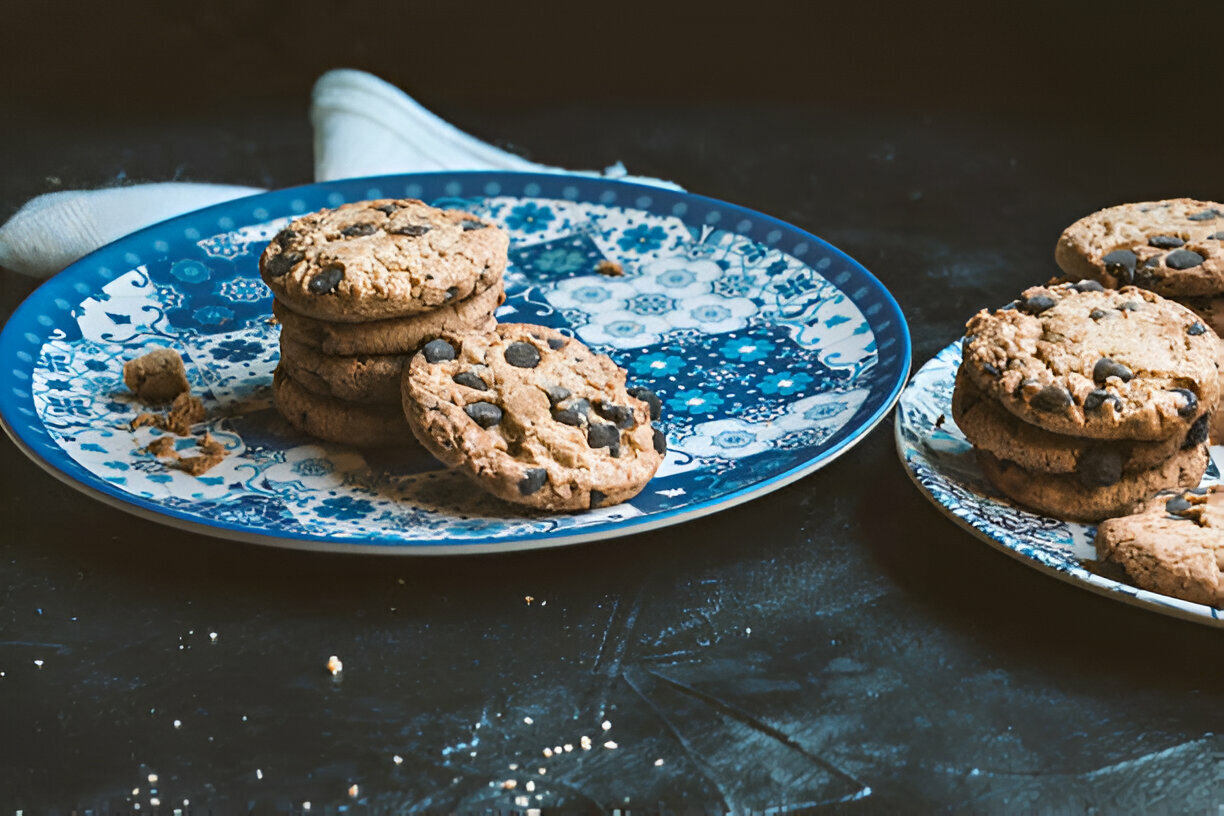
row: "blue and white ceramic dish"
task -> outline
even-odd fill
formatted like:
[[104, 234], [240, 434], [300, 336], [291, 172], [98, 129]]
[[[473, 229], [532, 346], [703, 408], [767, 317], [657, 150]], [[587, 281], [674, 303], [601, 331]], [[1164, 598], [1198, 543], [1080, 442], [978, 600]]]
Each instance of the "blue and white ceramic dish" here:
[[[1005, 553], [1055, 577], [1112, 598], [1166, 614], [1216, 626], [1224, 625], [1221, 610], [1143, 590], [1095, 572], [1094, 526], [1038, 515], [1015, 506], [990, 485], [978, 468], [968, 442], [952, 420], [951, 404], [956, 372], [961, 362], [961, 343], [959, 339], [942, 350], [916, 373], [900, 398], [895, 423], [897, 450], [915, 484], [932, 502], [961, 527]], [[1219, 461], [1224, 448], [1214, 447], [1203, 485], [1220, 481]]]
[[[792, 482], [845, 452], [890, 411], [908, 374], [910, 343], [904, 319], [891, 295], [858, 263], [823, 241], [775, 219], [728, 204], [675, 191], [576, 176], [492, 173], [444, 173], [348, 180], [268, 193], [188, 214], [128, 236], [73, 265], [37, 290], [12, 316], [0, 337], [0, 417], [18, 446], [54, 474], [99, 499], [153, 519], [213, 535], [281, 546], [351, 552], [431, 554], [482, 552], [550, 546], [611, 537], [672, 524], [736, 505]], [[608, 354], [662, 398], [669, 453], [659, 473], [631, 503], [578, 514], [525, 513], [484, 496], [434, 462], [328, 444], [294, 433], [271, 407], [270, 382], [279, 351], [269, 292], [259, 279], [256, 261], [266, 242], [295, 215], [352, 201], [403, 195], [470, 212], [507, 229], [511, 237], [506, 300], [498, 318], [553, 326]], [[208, 408], [207, 428], [229, 451], [224, 461], [199, 478], [171, 469], [143, 450], [160, 431], [127, 429], [139, 410], [122, 383], [122, 362], [158, 347], [172, 347], [184, 356], [192, 386]], [[604, 258], [621, 263], [623, 277], [600, 276], [594, 268]]]

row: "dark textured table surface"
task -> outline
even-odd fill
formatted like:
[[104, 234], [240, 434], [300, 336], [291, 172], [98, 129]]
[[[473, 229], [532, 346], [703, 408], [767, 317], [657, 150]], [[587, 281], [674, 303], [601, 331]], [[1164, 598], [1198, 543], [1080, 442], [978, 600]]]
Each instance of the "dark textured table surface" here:
[[[910, 484], [894, 452], [891, 418], [830, 467], [760, 500], [677, 528], [561, 550], [470, 558], [349, 557], [279, 551], [175, 531], [88, 500], [0, 442], [0, 813], [84, 812], [285, 812], [312, 803], [312, 812], [525, 811], [738, 812], [792, 807], [821, 812], [1216, 812], [1218, 731], [1224, 728], [1224, 656], [1218, 631], [1129, 607], [1053, 580], [989, 548], [946, 521]], [[1091, 58], [1075, 58], [1105, 96], [1055, 83], [1045, 62], [1013, 75], [1014, 43], [985, 68], [1014, 82], [986, 95], [972, 65], [921, 71], [958, 93], [912, 95], [911, 48], [898, 56], [883, 43], [858, 80], [882, 88], [894, 72], [902, 90], [861, 107], [837, 93], [749, 93], [637, 93], [648, 80], [631, 73], [626, 94], [570, 80], [555, 94], [454, 91], [455, 80], [392, 75], [461, 127], [548, 163], [582, 169], [623, 160], [631, 171], [674, 179], [688, 189], [770, 213], [823, 237], [857, 258], [895, 294], [912, 328], [915, 368], [958, 335], [971, 314], [1053, 274], [1053, 242], [1065, 224], [1097, 208], [1124, 201], [1187, 195], [1219, 200], [1224, 193], [1219, 88], [1200, 81], [1176, 100], [1120, 93]], [[118, 60], [127, 91], [110, 88], [101, 102], [52, 70], [42, 96], [17, 82], [5, 99], [21, 115], [0, 132], [0, 217], [39, 192], [150, 180], [203, 180], [280, 187], [311, 181], [306, 91], [321, 65], [291, 62], [269, 80], [275, 95], [206, 83], [201, 102], [158, 105], [156, 80], [139, 81], [138, 61], [190, 57], [169, 34], [154, 54]], [[8, 316], [36, 282], [0, 270], [0, 315]], [[334, 63], [371, 67], [359, 39]], [[344, 658], [342, 683], [322, 670], [329, 654]], [[517, 76], [551, 64], [528, 56]], [[1145, 75], [1145, 93], [1169, 76]]]

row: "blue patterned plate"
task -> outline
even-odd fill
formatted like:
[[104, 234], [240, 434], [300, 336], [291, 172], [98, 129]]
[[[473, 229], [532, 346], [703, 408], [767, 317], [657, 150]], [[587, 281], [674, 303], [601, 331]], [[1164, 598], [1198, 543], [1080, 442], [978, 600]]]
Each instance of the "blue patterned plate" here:
[[[55, 475], [102, 501], [155, 520], [223, 537], [288, 547], [353, 552], [424, 554], [483, 552], [551, 546], [611, 537], [673, 524], [733, 506], [799, 479], [849, 449], [892, 408], [908, 372], [910, 345], [904, 318], [890, 294], [860, 264], [821, 240], [772, 218], [715, 200], [668, 190], [576, 176], [493, 173], [446, 173], [349, 180], [268, 193], [188, 214], [133, 234], [83, 259], [40, 287], [14, 314], [0, 336], [0, 417], [19, 447]], [[498, 318], [553, 326], [612, 356], [637, 382], [650, 384], [662, 398], [670, 452], [655, 479], [632, 502], [579, 514], [524, 513], [483, 495], [433, 462], [318, 442], [291, 431], [271, 406], [269, 382], [279, 354], [269, 292], [258, 277], [257, 258], [264, 244], [294, 216], [351, 201], [402, 196], [422, 198], [438, 206], [464, 209], [506, 228], [511, 236], [506, 302]], [[209, 409], [208, 429], [229, 451], [224, 461], [199, 478], [168, 468], [144, 449], [159, 431], [127, 428], [139, 409], [122, 384], [122, 362], [160, 346], [181, 352], [194, 388]], [[610, 278], [595, 271], [604, 258], [621, 263], [625, 275]]]
[[[959, 339], [942, 350], [916, 373], [900, 398], [895, 421], [896, 448], [912, 480], [931, 501], [961, 527], [1001, 551], [1052, 576], [1106, 596], [1161, 613], [1217, 626], [1223, 625], [1221, 610], [1140, 589], [1095, 572], [1094, 526], [1043, 516], [1018, 508], [996, 491], [979, 471], [968, 442], [952, 420], [951, 402], [956, 372], [961, 362], [961, 343]], [[1206, 485], [1220, 481], [1219, 463], [1224, 447], [1211, 448], [1212, 460], [1202, 483]]]

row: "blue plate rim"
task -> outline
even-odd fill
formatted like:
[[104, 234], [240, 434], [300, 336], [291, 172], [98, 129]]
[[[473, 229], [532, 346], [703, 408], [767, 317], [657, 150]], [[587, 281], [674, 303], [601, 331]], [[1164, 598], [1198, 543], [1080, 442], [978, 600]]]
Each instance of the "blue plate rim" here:
[[[908, 381], [912, 365], [912, 342], [907, 321], [893, 294], [863, 264], [826, 240], [775, 217], [742, 206], [703, 195], [617, 179], [569, 173], [529, 173], [505, 171], [438, 171], [368, 176], [317, 182], [251, 194], [178, 215], [125, 235], [79, 259], [38, 286], [15, 309], [0, 332], [0, 355], [15, 357], [18, 317], [49, 296], [50, 291], [117, 247], [145, 235], [261, 199], [278, 200], [306, 190], [319, 191], [357, 184], [420, 183], [460, 177], [496, 182], [501, 178], [542, 187], [537, 197], [548, 197], [542, 188], [570, 184], [609, 186], [637, 191], [643, 195], [694, 202], [752, 220], [755, 232], [758, 224], [788, 233], [841, 260], [852, 277], [837, 288], [853, 301], [850, 291], [869, 286], [884, 307], [874, 315], [863, 315], [875, 333], [882, 322], [890, 321], [889, 331], [897, 340], [898, 371], [886, 396], [869, 416], [858, 420], [856, 427], [823, 453], [764, 480], [674, 511], [600, 523], [573, 534], [526, 533], [465, 539], [460, 543], [419, 543], [409, 540], [326, 540], [310, 534], [253, 532], [233, 525], [209, 521], [126, 492], [101, 481], [55, 444], [32, 440], [18, 430], [13, 416], [17, 401], [10, 388], [0, 388], [0, 425], [21, 452], [62, 482], [106, 504], [145, 519], [210, 536], [256, 544], [302, 550], [374, 554], [459, 555], [547, 548], [616, 538], [687, 522], [774, 492], [831, 463], [864, 438], [892, 411]], [[0, 376], [8, 380], [12, 373], [5, 371]], [[34, 410], [30, 395], [28, 409]], [[674, 216], [687, 223], [683, 215]]]

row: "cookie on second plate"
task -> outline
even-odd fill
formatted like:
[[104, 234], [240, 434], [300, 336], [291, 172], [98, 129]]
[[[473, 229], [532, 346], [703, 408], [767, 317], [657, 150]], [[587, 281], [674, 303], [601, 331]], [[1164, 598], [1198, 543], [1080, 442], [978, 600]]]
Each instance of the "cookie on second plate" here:
[[299, 431], [324, 440], [363, 447], [403, 447], [419, 449], [419, 445], [409, 429], [399, 406], [366, 405], [344, 401], [314, 393], [300, 384], [279, 365], [273, 376], [273, 394], [276, 407], [281, 415]]
[[1188, 309], [1155, 293], [1134, 287], [1106, 291], [1097, 282], [1033, 287], [1024, 291], [1020, 299], [1000, 310], [979, 312], [967, 323], [962, 365], [977, 387], [1024, 421], [1057, 433], [1103, 439], [1161, 439], [1185, 432], [1202, 415], [1215, 406], [1220, 390], [1217, 363], [1219, 338]]
[[952, 403], [953, 419], [970, 443], [999, 459], [1012, 462], [1027, 470], [1039, 473], [1074, 474], [1087, 486], [1102, 487], [1117, 483], [1124, 475], [1156, 467], [1181, 449], [1200, 445], [1208, 439], [1209, 415], [1202, 416], [1184, 433], [1153, 441], [1089, 439], [1054, 433], [1024, 422], [981, 392], [962, 370], [957, 376]]
[[1098, 559], [1120, 564], [1134, 583], [1141, 588], [1193, 602], [1224, 608], [1224, 486], [1217, 486], [1170, 491], [1157, 495], [1137, 514], [1109, 519], [1098, 527], [1095, 542]]
[[1224, 293], [1224, 204], [1182, 198], [1162, 201], [1125, 204], [1101, 210], [1077, 221], [1063, 232], [1056, 247], [1055, 258], [1060, 268], [1073, 279], [1092, 278], [1115, 288], [1133, 284], [1169, 296], [1200, 296]]
[[1151, 496], [1161, 490], [1179, 487], [1195, 487], [1208, 467], [1209, 455], [1205, 443], [1179, 451], [1154, 468], [1129, 474], [1110, 484], [1102, 486], [1087, 485], [1077, 474], [1053, 474], [1028, 471], [1013, 463], [998, 459], [982, 449], [975, 449], [976, 458], [982, 471], [996, 488], [1014, 500], [1040, 513], [1066, 519], [1092, 522], [1132, 512]]
[[493, 314], [505, 300], [504, 285], [500, 280], [492, 285], [459, 302], [416, 315], [357, 323], [345, 323], [321, 320], [298, 314], [279, 301], [273, 300], [273, 313], [281, 324], [281, 335], [316, 348], [324, 354], [341, 356], [362, 355], [406, 354], [415, 353], [424, 342], [445, 332], [491, 331], [496, 322]]
[[403, 406], [409, 425], [424, 447], [445, 464], [465, 472], [478, 486], [508, 501], [551, 510], [580, 510], [623, 502], [638, 493], [662, 463], [666, 447], [664, 434], [650, 423], [658, 417], [659, 399], [647, 389], [626, 389], [625, 373], [611, 359], [552, 329], [527, 324], [500, 324], [492, 334], [449, 335], [432, 341], [413, 357], [403, 381]]
[[501, 229], [464, 212], [437, 209], [413, 199], [386, 199], [355, 203], [313, 213], [293, 221], [268, 244], [259, 261], [261, 277], [277, 298], [299, 314], [339, 322], [359, 322], [417, 314], [462, 300], [500, 280], [507, 263], [508, 235]]

